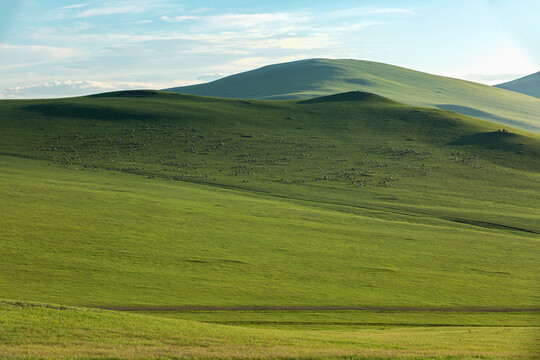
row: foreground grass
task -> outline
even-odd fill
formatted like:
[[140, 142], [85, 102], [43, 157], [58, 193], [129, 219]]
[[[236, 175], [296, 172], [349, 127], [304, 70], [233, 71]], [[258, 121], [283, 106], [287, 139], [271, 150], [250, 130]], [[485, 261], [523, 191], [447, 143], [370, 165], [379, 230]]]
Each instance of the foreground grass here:
[[322, 358], [341, 358], [345, 359], [384, 358], [414, 359], [425, 358], [452, 359], [470, 358], [489, 359], [520, 358], [532, 358], [539, 353], [535, 337], [538, 333], [538, 328], [515, 327], [495, 327], [379, 328], [367, 328], [351, 330], [311, 331], [259, 329], [236, 327], [105, 311], [17, 302], [0, 301], [0, 357], [7, 359], [23, 358], [34, 359], [56, 358], [83, 359], [208, 358], [249, 358], [253, 359], [276, 358], [291, 359]]
[[367, 326], [390, 327], [412, 327], [463, 326], [486, 327], [532, 327], [540, 325], [540, 312], [458, 312], [426, 311], [336, 310], [307, 310], [301, 311], [267, 310], [249, 311], [149, 311], [139, 312], [141, 314], [219, 324], [269, 328], [290, 329], [328, 330], [339, 329], [360, 329]]

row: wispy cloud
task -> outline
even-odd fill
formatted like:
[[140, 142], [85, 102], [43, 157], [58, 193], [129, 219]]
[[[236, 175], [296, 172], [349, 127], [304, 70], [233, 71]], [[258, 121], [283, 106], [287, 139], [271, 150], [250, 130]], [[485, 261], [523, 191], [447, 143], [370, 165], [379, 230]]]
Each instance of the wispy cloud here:
[[76, 4], [60, 7], [60, 9], [75, 9], [85, 7], [89, 5], [85, 3], [80, 3], [82, 4]]
[[365, 28], [373, 26], [386, 24], [388, 22], [381, 21], [365, 20], [360, 21], [356, 21], [348, 23], [341, 24], [340, 26], [335, 26], [330, 28], [326, 28], [325, 31], [329, 33], [339, 33], [356, 31]]
[[274, 32], [286, 30], [287, 31], [292, 31], [296, 29], [298, 24], [305, 23], [310, 19], [310, 15], [307, 13], [294, 12], [296, 13], [282, 12], [276, 12], [274, 13], [260, 13], [244, 14], [234, 13], [230, 14], [198, 15], [162, 16], [161, 20], [172, 22], [183, 22], [187, 20], [196, 20], [206, 29], [221, 30], [232, 29], [245, 31], [267, 30], [271, 30]]
[[111, 15], [131, 13], [141, 13], [145, 11], [145, 8], [135, 4], [132, 5], [128, 4], [127, 5], [106, 7], [88, 9], [81, 12], [76, 15], [77, 18], [79, 18], [102, 15], [101, 16], [107, 15]]
[[150, 1], [140, 0], [124, 0], [114, 1], [96, 1], [85, 3], [75, 4], [56, 8], [43, 14], [39, 21], [50, 21], [67, 20], [105, 16], [118, 16], [130, 14], [139, 14], [146, 13], [145, 17], [169, 10], [173, 10], [177, 11], [182, 8], [173, 2], [166, 0], [154, 0]]
[[332, 11], [327, 14], [328, 17], [353, 17], [375, 15], [414, 15], [415, 11], [411, 9], [405, 8], [387, 8], [373, 7], [361, 7]]
[[367, 11], [359, 9], [361, 13], [368, 14], [404, 14], [411, 15], [416, 13], [412, 10], [410, 9], [400, 8], [374, 8], [376, 9], [367, 10]]
[[88, 6], [88, 4], [72, 4], [74, 5], [69, 5], [60, 7], [59, 9], [79, 9], [83, 7]]
[[0, 52], [2, 53], [2, 57], [0, 57], [0, 70], [3, 70], [17, 68], [49, 62], [74, 57], [81, 56], [82, 52], [72, 48], [35, 45], [22, 45], [0, 44]]
[[295, 24], [301, 22], [305, 22], [307, 18], [306, 14], [294, 13], [259, 13], [255, 14], [227, 14], [208, 16], [204, 17], [204, 21], [211, 26], [219, 28], [240, 28], [244, 29], [249, 28], [258, 28], [279, 25], [283, 26], [284, 25]]
[[140, 20], [131, 22], [128, 24], [146, 24], [151, 23], [154, 21], [149, 19], [143, 19], [145, 20]]
[[166, 16], [161, 16], [161, 20], [172, 22], [180, 22], [188, 20], [196, 20], [201, 18], [198, 16], [182, 15], [184, 16], [175, 16], [171, 18], [172, 17]]

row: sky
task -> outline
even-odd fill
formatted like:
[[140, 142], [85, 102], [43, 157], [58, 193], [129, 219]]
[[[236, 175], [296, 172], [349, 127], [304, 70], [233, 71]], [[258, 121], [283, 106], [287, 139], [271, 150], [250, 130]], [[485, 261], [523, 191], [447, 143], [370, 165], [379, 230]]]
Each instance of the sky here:
[[178, 0], [0, 0], [0, 98], [39, 98], [73, 96], [118, 90], [147, 88], [160, 89], [204, 82], [271, 64], [311, 58], [359, 59], [387, 63], [425, 72], [490, 84], [511, 80], [540, 70], [540, 0], [414, 0], [410, 1], [290, 0], [255, 1], [200, 0], [196, 1]]

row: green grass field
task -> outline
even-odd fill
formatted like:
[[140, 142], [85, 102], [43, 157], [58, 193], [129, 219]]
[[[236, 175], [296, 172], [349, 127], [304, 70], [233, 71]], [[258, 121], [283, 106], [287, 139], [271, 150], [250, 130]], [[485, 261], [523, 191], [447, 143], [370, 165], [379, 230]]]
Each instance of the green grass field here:
[[[275, 100], [282, 99], [304, 99], [358, 90], [378, 94], [411, 105], [444, 109], [486, 120], [539, 133], [540, 99], [520, 93], [473, 82], [429, 74], [383, 63], [348, 59], [309, 59], [298, 61], [271, 65], [250, 71], [234, 75], [208, 83], [168, 89], [179, 93], [230, 98]], [[538, 74], [534, 74], [529, 77], [511, 84], [500, 84], [506, 88], [517, 91], [521, 88], [532, 96], [536, 90]]]
[[[411, 107], [369, 94], [353, 93], [311, 101], [247, 101], [204, 98], [157, 92], [127, 92], [83, 98], [0, 102], [0, 207], [0, 298], [10, 300], [0, 303], [0, 358], [72, 358], [217, 357], [228, 358], [469, 358], [533, 358], [537, 353], [539, 287], [538, 274], [540, 140], [537, 135], [512, 129], [502, 132], [499, 126], [446, 111]], [[132, 311], [128, 313], [30, 305], [35, 302]], [[368, 308], [364, 310], [343, 310], [352, 307]]]
[[291, 330], [259, 329], [211, 324], [105, 311], [26, 303], [0, 302], [0, 326], [0, 355], [4, 358], [75, 358], [84, 359], [115, 358], [123, 359], [164, 358], [175, 359], [192, 358], [235, 359], [239, 358], [304, 359], [380, 359], [387, 358], [416, 359], [421, 358], [444, 359], [473, 358], [480, 359], [530, 358], [537, 352], [537, 344], [534, 338], [537, 334], [536, 329], [524, 327], [366, 327], [361, 329], [319, 330]]

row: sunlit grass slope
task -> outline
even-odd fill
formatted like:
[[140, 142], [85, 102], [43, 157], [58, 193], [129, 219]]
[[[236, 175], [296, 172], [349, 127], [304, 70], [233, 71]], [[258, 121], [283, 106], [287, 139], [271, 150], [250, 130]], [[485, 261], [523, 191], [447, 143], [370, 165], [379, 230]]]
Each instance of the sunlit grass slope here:
[[[497, 307], [533, 307], [537, 303], [538, 237], [525, 232], [481, 228], [437, 218], [443, 212], [434, 207], [425, 215], [407, 211], [379, 210], [278, 199], [194, 184], [151, 180], [127, 174], [99, 173], [55, 169], [41, 162], [2, 157], [1, 194], [0, 208], [2, 229], [0, 295], [5, 298], [97, 306], [270, 306], [274, 305], [327, 306]], [[453, 210], [468, 218], [464, 201], [462, 206]], [[503, 206], [510, 216], [519, 216], [510, 206]]]
[[311, 59], [300, 61], [271, 65], [251, 71], [245, 72], [204, 84], [174, 88], [169, 90], [181, 93], [229, 98], [258, 99], [302, 99], [357, 90], [375, 93], [411, 105], [441, 108], [483, 119], [540, 133], [540, 100], [526, 95], [472, 82], [424, 73], [396, 66], [375, 62], [354, 60]]
[[0, 296], [5, 298], [96, 306], [317, 306], [506, 307], [529, 308], [538, 303], [538, 217], [539, 136], [517, 131], [501, 132], [498, 126], [444, 111], [409, 107], [375, 95], [354, 93], [303, 102], [267, 102], [214, 99], [155, 92], [130, 92], [75, 99], [1, 102], [0, 194]]
[[349, 359], [446, 359], [474, 358], [479, 359], [533, 358], [539, 353], [535, 341], [538, 328], [511, 327], [454, 327], [392, 328], [370, 327], [359, 330], [322, 331], [308, 330], [299, 331], [243, 328], [147, 316], [51, 305], [0, 301], [0, 357], [4, 359], [38, 358], [91, 359], [153, 359], [157, 358], [178, 359], [183, 358], [210, 359]]

